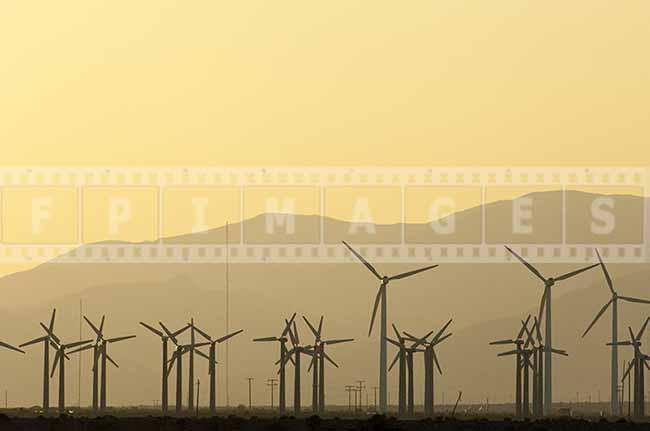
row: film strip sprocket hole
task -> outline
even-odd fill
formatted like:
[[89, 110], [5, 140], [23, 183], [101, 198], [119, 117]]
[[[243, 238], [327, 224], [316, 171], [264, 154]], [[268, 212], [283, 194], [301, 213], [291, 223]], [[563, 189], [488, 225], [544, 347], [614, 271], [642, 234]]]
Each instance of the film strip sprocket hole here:
[[646, 200], [650, 168], [626, 167], [407, 167], [315, 167], [311, 168], [279, 167], [0, 167], [0, 200], [1, 214], [0, 263], [47, 262], [67, 263], [178, 262], [224, 262], [227, 256], [232, 263], [332, 263], [352, 261], [340, 241], [352, 242], [374, 261], [392, 263], [425, 262], [509, 262], [503, 244], [508, 244], [532, 260], [543, 262], [579, 262], [593, 260], [595, 247], [612, 262], [646, 262], [648, 254]]

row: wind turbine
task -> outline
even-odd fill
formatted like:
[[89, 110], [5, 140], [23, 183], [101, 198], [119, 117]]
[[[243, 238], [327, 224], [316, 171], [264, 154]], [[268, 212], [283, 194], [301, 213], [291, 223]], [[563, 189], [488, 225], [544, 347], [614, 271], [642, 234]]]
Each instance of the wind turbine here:
[[72, 348], [86, 344], [87, 344], [93, 341], [92, 339], [74, 342], [65, 344], [47, 327], [41, 323], [40, 323], [42, 327], [53, 340], [49, 341], [56, 351], [56, 352], [50, 377], [53, 377], [58, 365], [59, 369], [59, 384], [58, 409], [61, 414], [65, 412], [65, 361], [70, 359], [66, 353], [66, 349]]
[[[489, 343], [491, 345], [515, 345], [515, 349], [510, 351], [500, 353], [496, 356], [505, 356], [516, 355], [515, 394], [515, 417], [522, 417], [522, 353], [524, 341], [522, 337], [525, 331], [525, 327], [523, 324], [517, 335], [514, 339], [506, 339], [494, 341]], [[527, 324], [532, 316], [529, 315], [524, 323]]]
[[210, 396], [209, 407], [212, 414], [216, 413], [216, 366], [217, 362], [216, 357], [216, 344], [220, 344], [237, 335], [243, 332], [243, 329], [231, 333], [217, 339], [212, 339], [211, 336], [197, 327], [196, 327], [192, 321], [193, 328], [204, 338], [209, 341], [209, 356], [197, 349], [196, 353], [209, 361], [208, 371], [210, 378]]
[[[634, 369], [634, 417], [641, 417], [645, 415], [645, 375], [644, 368], [649, 368], [646, 362], [650, 357], [641, 352], [640, 348], [641, 344], [641, 339], [650, 321], [649, 316], [635, 337], [631, 327], [628, 327], [630, 337], [630, 341], [623, 341], [617, 342], [618, 345], [625, 346], [632, 346], [634, 349], [634, 359], [629, 365], [623, 376], [622, 381], [626, 378], [632, 369]], [[613, 344], [608, 342], [608, 345]]]
[[180, 414], [182, 410], [182, 356], [184, 349], [184, 345], [180, 345], [176, 337], [189, 328], [189, 324], [174, 332], [171, 332], [161, 321], [159, 324], [169, 339], [171, 339], [175, 346], [172, 357], [166, 365], [165, 375], [165, 379], [167, 379], [175, 363], [176, 365], [176, 386], [175, 409], [176, 414]]
[[[162, 382], [161, 389], [161, 397], [162, 411], [165, 415], [168, 411], [168, 381], [167, 374], [168, 352], [168, 342], [169, 336], [156, 328], [144, 322], [139, 322], [142, 326], [161, 338], [162, 344], [162, 364], [161, 371]], [[172, 334], [175, 336], [179, 335], [188, 327], [184, 327]]]
[[650, 304], [649, 300], [642, 299], [624, 296], [619, 296], [617, 291], [614, 288], [612, 280], [603, 261], [597, 249], [595, 249], [597, 255], [611, 294], [611, 299], [604, 305], [584, 332], [581, 337], [585, 337], [598, 320], [611, 305], [612, 309], [611, 353], [611, 411], [612, 415], [620, 415], [620, 408], [618, 400], [618, 300], [635, 303]]
[[[49, 410], [49, 386], [50, 372], [49, 349], [53, 339], [48, 333], [47, 335], [34, 339], [20, 345], [19, 347], [24, 347], [41, 342], [43, 343], [43, 353], [44, 357], [43, 364], [43, 387], [42, 402], [43, 410], [45, 411]], [[50, 322], [48, 327], [49, 333], [53, 333], [56, 313], [56, 309], [53, 309], [52, 312]]]
[[379, 368], [379, 408], [382, 413], [386, 413], [387, 409], [387, 343], [386, 339], [387, 335], [387, 287], [390, 281], [406, 278], [424, 271], [437, 267], [439, 265], [433, 265], [399, 274], [392, 276], [380, 275], [374, 267], [347, 243], [344, 240], [343, 243], [358, 260], [364, 264], [367, 268], [380, 282], [380, 286], [375, 299], [372, 316], [368, 335], [371, 335], [376, 313], [381, 302], [381, 316], [379, 342], [380, 347]]
[[[293, 324], [293, 329], [290, 328], [288, 333], [290, 337], [292, 345], [292, 349], [285, 355], [285, 364], [293, 354], [294, 367], [294, 415], [298, 416], [301, 411], [301, 354], [307, 354], [313, 357], [316, 354], [311, 347], [300, 345], [300, 340], [296, 324], [294, 319]], [[289, 321], [285, 321], [288, 327], [289, 325]]]
[[137, 336], [133, 335], [108, 338], [104, 338], [103, 329], [104, 328], [105, 316], [102, 316], [99, 327], [95, 326], [86, 316], [82, 316], [96, 335], [96, 339], [94, 343], [90, 345], [82, 346], [74, 350], [69, 352], [70, 354], [93, 349], [93, 411], [97, 411], [97, 391], [98, 363], [101, 358], [101, 373], [100, 396], [100, 408], [103, 412], [107, 407], [107, 360], [111, 362], [117, 369], [120, 366], [108, 355], [107, 350], [109, 344], [134, 338]]
[[[393, 323], [393, 328], [399, 341], [387, 338], [387, 342], [396, 345], [399, 349], [389, 368], [392, 369], [398, 359], [400, 360], [400, 374], [399, 413], [403, 415], [403, 401], [406, 396], [406, 412], [411, 416], [414, 414], [414, 370], [413, 357], [416, 352], [424, 352], [426, 351], [418, 346], [425, 344], [427, 338], [432, 335], [434, 331], [430, 331], [428, 334], [421, 338], [415, 337], [405, 332], [406, 338], [401, 336]], [[406, 346], [405, 341], [407, 338], [413, 342], [410, 346]], [[406, 369], [406, 379], [407, 383], [404, 383], [404, 366]], [[405, 396], [403, 391], [405, 384], [407, 387], [407, 393]]]
[[[285, 358], [287, 355], [288, 349], [285, 347], [288, 340], [287, 336], [296, 316], [295, 312], [287, 322], [285, 319], [285, 326], [279, 337], [265, 337], [252, 339], [255, 342], [279, 342], [280, 346], [280, 357], [279, 361], [280, 365], [279, 372], [279, 410], [280, 414], [284, 414], [286, 410], [286, 363]], [[291, 359], [292, 363], [293, 359]]]
[[403, 416], [406, 411], [406, 357], [407, 347], [405, 342], [406, 340], [398, 330], [394, 323], [392, 326], [397, 340], [394, 340], [387, 337], [387, 341], [396, 346], [399, 349], [389, 368], [389, 372], [394, 367], [396, 363], [399, 363], [398, 386], [398, 416]]
[[338, 365], [325, 351], [325, 346], [355, 341], [351, 338], [345, 339], [336, 339], [322, 340], [323, 315], [321, 316], [317, 330], [305, 316], [303, 317], [304, 320], [310, 329], [315, 338], [313, 347], [316, 354], [312, 358], [308, 371], [312, 369], [313, 375], [313, 382], [312, 405], [314, 413], [323, 413], [325, 409], [325, 359], [338, 369]]
[[413, 341], [420, 341], [424, 346], [425, 385], [424, 386], [424, 405], [425, 415], [429, 417], [433, 415], [434, 411], [434, 375], [435, 377], [434, 363], [439, 372], [442, 376], [442, 372], [438, 358], [435, 352], [435, 346], [436, 346], [451, 336], [452, 334], [450, 333], [443, 335], [445, 331], [452, 322], [451, 318], [433, 337], [430, 342], [427, 340], [428, 336], [421, 339], [419, 339], [410, 334], [404, 333]]
[[544, 283], [544, 291], [542, 296], [538, 318], [541, 323], [542, 314], [546, 313], [544, 345], [545, 343], [544, 358], [544, 415], [550, 415], [552, 408], [552, 319], [551, 296], [552, 288], [556, 282], [566, 280], [599, 265], [595, 264], [555, 277], [544, 277], [534, 266], [529, 263], [507, 246], [504, 247]]

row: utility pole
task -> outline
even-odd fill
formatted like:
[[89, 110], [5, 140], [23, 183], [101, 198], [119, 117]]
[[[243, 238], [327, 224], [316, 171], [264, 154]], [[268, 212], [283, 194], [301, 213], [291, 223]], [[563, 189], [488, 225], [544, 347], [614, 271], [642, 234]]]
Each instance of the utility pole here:
[[197, 379], [197, 383], [196, 400], [196, 417], [200, 416], [199, 415], [199, 404], [200, 386], [200, 379]]
[[[81, 378], [82, 360], [83, 352], [79, 352], [78, 357], [78, 407], [81, 408]], [[79, 341], [82, 341], [82, 317], [83, 313], [82, 302], [82, 298], [79, 301]]]
[[373, 386], [374, 396], [374, 410], [376, 413], [377, 409], [377, 392], [378, 388], [377, 386]]
[[350, 385], [345, 386], [346, 393], [347, 392], [348, 392], [349, 406], [349, 411], [352, 411], [352, 391], [354, 390], [354, 386]]
[[268, 386], [272, 389], [270, 390], [271, 394], [271, 409], [275, 408], [274, 407], [274, 394], [275, 388], [277, 385], [277, 379], [268, 379], [267, 382], [267, 386]]
[[247, 378], [248, 382], [248, 394], [249, 406], [249, 410], [251, 410], [252, 406], [252, 381], [255, 379], [253, 378], [249, 377]]
[[362, 397], [363, 389], [366, 387], [362, 384], [366, 381], [362, 380], [357, 380], [356, 382], [358, 385], [359, 398], [358, 399], [359, 411], [363, 410], [362, 407]]
[[8, 392], [9, 391], [5, 390], [5, 409], [9, 408], [8, 407]]
[[[229, 296], [229, 224], [227, 220], [226, 225], [226, 241], [225, 284], [225, 306], [226, 334], [230, 333]], [[226, 344], [225, 348], [226, 352], [225, 359], [225, 378], [226, 406], [229, 407], [229, 359], [230, 355], [229, 346], [229, 340], [226, 340]]]

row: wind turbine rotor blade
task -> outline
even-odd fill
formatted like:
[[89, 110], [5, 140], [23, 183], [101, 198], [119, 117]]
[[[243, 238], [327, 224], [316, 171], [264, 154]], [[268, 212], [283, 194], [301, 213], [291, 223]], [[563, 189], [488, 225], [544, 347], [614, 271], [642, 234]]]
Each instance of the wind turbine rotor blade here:
[[102, 318], [100, 323], [99, 332], [102, 333], [103, 333], [103, 331], [105, 320], [105, 315], [102, 315]]
[[176, 351], [174, 351], [170, 360], [168, 361], [167, 376], [170, 374], [177, 360], [178, 356], [178, 352]]
[[371, 336], [374, 323], [381, 296], [383, 289], [385, 289], [385, 285], [382, 284], [377, 293], [374, 304], [373, 309], [370, 325], [368, 334], [369, 338]]
[[282, 333], [281, 337], [283, 337], [287, 335], [291, 330], [291, 326], [293, 323], [295, 319], [297, 313], [294, 312], [291, 318], [288, 320], [285, 319], [285, 328]]
[[108, 353], [104, 353], [106, 356], [107, 360], [111, 362], [116, 368], [119, 368], [119, 366], [116, 361], [113, 360]]
[[508, 340], [500, 340], [494, 341], [489, 343], [489, 345], [502, 345], [511, 344], [515, 344], [515, 341], [511, 339], [506, 339]]
[[295, 321], [294, 319], [293, 326], [293, 332], [296, 340], [296, 344], [300, 344], [299, 335], [297, 328], [297, 326]]
[[400, 341], [402, 340], [402, 337], [395, 324], [393, 322], [391, 325], [393, 329], [397, 339]]
[[56, 308], [54, 308], [52, 312], [49, 327], [49, 331], [52, 332], [54, 331], [54, 327], [56, 312]]
[[636, 341], [640, 341], [650, 321], [650, 317], [648, 317], [639, 331], [635, 339]]
[[618, 341], [620, 342], [613, 343], [609, 342], [605, 344], [608, 346], [629, 346], [633, 345], [633, 343], [629, 341]]
[[395, 356], [388, 369], [389, 373], [390, 372], [398, 360], [399, 359], [400, 351], [398, 351]]
[[385, 340], [399, 348], [403, 347], [401, 345], [401, 344], [394, 340], [388, 337], [386, 337]]
[[539, 325], [542, 320], [542, 318], [544, 314], [547, 293], [547, 289], [545, 288], [540, 302], [540, 306], [538, 315], [537, 320]]
[[193, 327], [201, 336], [207, 340], [212, 341], [212, 338], [205, 332], [196, 326], [194, 324]]
[[506, 246], [504, 247], [513, 255], [525, 266], [542, 281], [546, 282], [546, 280], [544, 276], [534, 267], [520, 256], [516, 253], [510, 248], [510, 247]]
[[163, 330], [172, 341], [174, 344], [178, 345], [177, 340], [175, 336], [163, 323], [159, 321], [159, 324]]
[[540, 322], [536, 316], [534, 319], [534, 327], [536, 331], [537, 338], [538, 344], [541, 344], [542, 340], [542, 338], [540, 326]]
[[253, 341], [256, 342], [264, 342], [279, 341], [279, 338], [277, 337], [264, 337], [260, 338], [254, 338]]
[[196, 348], [206, 346], [212, 344], [211, 342], [203, 342], [199, 343], [187, 344], [182, 346], [183, 349], [186, 349], [186, 351], [193, 350]]
[[432, 354], [434, 362], [438, 370], [440, 375], [442, 375], [443, 374], [439, 362], [438, 358], [435, 352], [435, 350], [432, 350], [433, 356]]
[[609, 288], [612, 294], [616, 293], [613, 287], [613, 283], [611, 278], [601, 257], [597, 248], [595, 248], [595, 251], [599, 261], [605, 277]]
[[41, 342], [47, 339], [48, 338], [47, 336], [43, 336], [29, 341], [19, 345], [20, 348], [24, 347]]
[[100, 331], [87, 317], [88, 316], [83, 315], [83, 318], [86, 322], [91, 328], [99, 340], [102, 336], [102, 334]]
[[222, 337], [214, 341], [217, 343], [221, 343], [243, 332], [245, 330], [241, 329], [240, 330], [233, 332]]
[[635, 345], [637, 340], [636, 339], [634, 335], [633, 331], [631, 327], [628, 327], [630, 338], [631, 344]]
[[16, 351], [24, 354], [25, 352], [21, 349], [13, 346], [5, 342], [1, 341], [0, 342], [0, 346], [4, 347], [8, 349]]
[[145, 327], [147, 329], [160, 337], [162, 337], [164, 336], [163, 332], [162, 332], [155, 328], [151, 326], [144, 322], [139, 322], [141, 326]]
[[441, 343], [445, 340], [452, 336], [453, 334], [454, 333], [449, 333], [447, 334], [435, 341], [435, 343], [432, 342], [432, 346], [435, 346]]
[[53, 363], [54, 363], [51, 373], [50, 378], [51, 378], [54, 376], [58, 363], [61, 359], [61, 351], [59, 350], [57, 350], [55, 355]]
[[600, 265], [598, 264], [593, 264], [586, 267], [570, 272], [554, 278], [557, 281], [565, 280], [575, 276], [581, 273], [596, 267]]
[[433, 331], [431, 331], [424, 336], [424, 337], [417, 339], [416, 339], [415, 343], [410, 347], [412, 348], [416, 348], [421, 345], [426, 343], [426, 341], [433, 333]]
[[341, 339], [327, 340], [323, 342], [324, 344], [331, 345], [337, 344], [351, 342], [355, 340], [351, 338], [347, 338], [349, 339]]
[[598, 320], [605, 312], [609, 306], [613, 303], [614, 299], [615, 298], [612, 298], [604, 305], [587, 328], [582, 335], [582, 337], [585, 337], [586, 335], [595, 324]]
[[350, 250], [352, 254], [356, 256], [358, 260], [359, 260], [375, 275], [377, 279], [381, 280], [382, 278], [380, 275], [372, 265], [358, 253], [347, 243], [347, 242], [343, 241], [341, 242]]
[[622, 300], [635, 303], [650, 304], [650, 300], [648, 300], [636, 298], [624, 296], [619, 296], [618, 298]]
[[444, 332], [449, 326], [452, 323], [453, 319], [449, 319], [446, 323], [438, 332], [434, 337], [432, 340], [432, 343], [435, 343]]
[[174, 336], [175, 337], [181, 334], [191, 327], [193, 326], [189, 323], [183, 327], [176, 331], [172, 333]]
[[39, 322], [39, 323], [41, 326], [52, 339], [58, 344], [60, 343], [60, 339], [46, 326], [43, 323]]
[[130, 339], [135, 338], [136, 338], [136, 335], [128, 335], [130, 336], [125, 336], [110, 338], [105, 340], [105, 342], [109, 343], [113, 343]]
[[302, 316], [304, 320], [314, 336], [316, 340], [319, 340], [319, 334], [317, 330], [316, 329], [305, 316]]
[[624, 381], [627, 377], [631, 370], [634, 365], [634, 362], [632, 361], [631, 360], [626, 370], [621, 379], [621, 381]]
[[195, 349], [195, 353], [200, 356], [208, 360], [209, 362], [210, 358], [210, 357], [206, 354], [200, 350], [197, 349], [196, 351]]
[[339, 368], [338, 364], [324, 351], [323, 350], [323, 354], [325, 358], [326, 359], [333, 365], [337, 368]]
[[288, 332], [289, 337], [293, 346], [297, 345], [298, 344], [296, 340], [295, 336], [291, 328], [290, 322], [285, 320], [289, 329]]
[[322, 335], [322, 331], [323, 325], [324, 317], [325, 316], [321, 315], [319, 323], [317, 333], [318, 331], [318, 338], [320, 339]]
[[567, 352], [565, 350], [557, 349], [551, 349], [552, 352], [563, 356], [569, 356]]
[[439, 265], [435, 264], [437, 265], [433, 265], [418, 269], [406, 272], [389, 277], [389, 281], [403, 279], [431, 269], [438, 267]]
[[517, 339], [521, 339], [526, 329], [531, 317], [530, 313], [525, 321], [521, 321], [522, 325], [522, 326], [516, 338]]
[[66, 353], [71, 354], [72, 354], [83, 351], [88, 350], [95, 347], [95, 345], [93, 344], [88, 344], [88, 345], [80, 347], [72, 350]]
[[91, 339], [89, 340], [78, 341], [62, 345], [66, 348], [72, 348], [83, 345], [84, 344], [90, 343], [94, 340]]
[[510, 350], [512, 351], [503, 352], [498, 354], [497, 356], [506, 356], [513, 355], [518, 353], [518, 350]]

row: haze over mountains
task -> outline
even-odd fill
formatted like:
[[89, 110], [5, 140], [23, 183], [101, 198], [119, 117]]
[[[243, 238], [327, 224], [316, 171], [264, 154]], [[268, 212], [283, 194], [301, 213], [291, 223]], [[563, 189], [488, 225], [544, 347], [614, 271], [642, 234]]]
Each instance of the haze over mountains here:
[[[120, 365], [120, 370], [109, 369], [109, 401], [114, 404], [150, 404], [159, 398], [160, 342], [137, 324], [141, 320], [152, 324], [160, 320], [178, 328], [193, 316], [201, 328], [214, 335], [224, 334], [224, 264], [180, 264], [68, 264], [46, 263], [36, 268], [0, 279], [0, 288], [3, 293], [2, 340], [17, 344], [40, 335], [39, 321], [47, 320], [52, 307], [57, 307], [56, 333], [65, 341], [79, 338], [79, 300], [83, 300], [85, 314], [95, 320], [106, 314], [106, 336], [137, 334], [138, 338], [111, 346], [110, 354]], [[325, 338], [355, 337], [355, 343], [333, 347], [329, 352], [342, 367], [328, 371], [328, 403], [347, 403], [344, 385], [363, 378], [370, 389], [375, 385], [377, 365], [377, 334], [366, 336], [377, 284], [371, 274], [358, 263], [334, 264], [259, 264], [231, 264], [231, 330], [242, 328], [246, 331], [231, 342], [231, 405], [247, 401], [245, 377], [254, 377], [254, 403], [268, 403], [270, 398], [264, 382], [275, 375], [276, 345], [250, 342], [253, 337], [274, 335], [280, 331], [282, 319], [295, 311], [315, 321], [323, 313]], [[437, 349], [445, 375], [436, 377], [436, 402], [444, 390], [448, 395], [462, 389], [464, 401], [479, 402], [489, 396], [491, 402], [508, 401], [512, 398], [514, 364], [512, 358], [496, 358], [498, 350], [487, 342], [516, 335], [519, 320], [529, 313], [536, 313], [542, 289], [537, 280], [519, 264], [448, 263], [418, 276], [391, 284], [389, 291], [389, 322], [395, 322], [400, 329], [423, 335], [453, 317], [452, 337]], [[609, 350], [603, 345], [608, 339], [610, 313], [606, 314], [585, 340], [579, 336], [609, 296], [599, 267], [554, 287], [554, 344], [569, 351], [570, 357], [554, 359], [555, 399], [574, 400], [576, 390], [608, 398]], [[512, 201], [500, 201], [486, 206], [486, 237], [490, 243], [537, 243], [557, 234], [559, 192], [533, 194], [533, 233], [526, 238], [512, 233]], [[11, 404], [30, 405], [39, 403], [42, 356], [41, 349], [33, 345], [26, 356], [0, 350], [5, 372], [2, 376]], [[608, 240], [619, 244], [643, 240], [643, 198], [618, 195], [613, 209], [617, 222]], [[647, 285], [650, 267], [646, 264], [608, 264], [617, 289], [627, 296], [650, 297]], [[588, 239], [582, 226], [590, 222], [583, 212], [595, 196], [572, 191], [567, 197], [572, 209], [566, 213], [567, 239], [578, 243]], [[472, 208], [456, 215], [457, 232], [450, 244], [473, 241], [483, 208]], [[634, 304], [621, 305], [619, 328], [623, 337], [628, 325], [638, 326], [650, 311], [650, 307]], [[351, 236], [346, 222], [327, 219], [326, 243], [348, 239], [353, 243], [368, 242], [368, 238]], [[282, 242], [280, 230], [267, 237], [264, 216], [244, 221], [244, 233], [263, 241]], [[408, 238], [432, 244], [443, 240], [424, 225], [404, 226]], [[314, 216], [296, 216], [298, 238], [309, 236], [320, 221]], [[90, 355], [85, 354], [82, 367], [82, 404], [90, 402]], [[378, 226], [375, 238], [391, 243], [401, 231], [401, 225]], [[67, 393], [73, 404], [77, 399], [76, 357], [69, 365]], [[539, 267], [544, 274], [562, 274], [579, 264], [544, 264]], [[216, 242], [224, 240], [224, 228], [200, 234], [201, 242]], [[378, 269], [391, 275], [418, 264], [379, 264]], [[223, 349], [219, 350], [219, 405], [224, 403]], [[416, 402], [421, 400], [422, 357], [416, 359]], [[310, 377], [303, 377], [303, 404], [309, 405]], [[206, 379], [207, 363], [197, 358], [197, 377]], [[390, 373], [391, 400], [395, 400], [396, 377]], [[302, 340], [312, 339], [306, 327], [300, 325]], [[173, 242], [193, 241], [191, 236], [183, 236]], [[91, 338], [89, 329], [83, 324], [84, 337]], [[52, 380], [52, 397], [56, 394], [56, 379]], [[621, 359], [631, 356], [623, 348]], [[295, 243], [296, 236], [284, 240]]]

